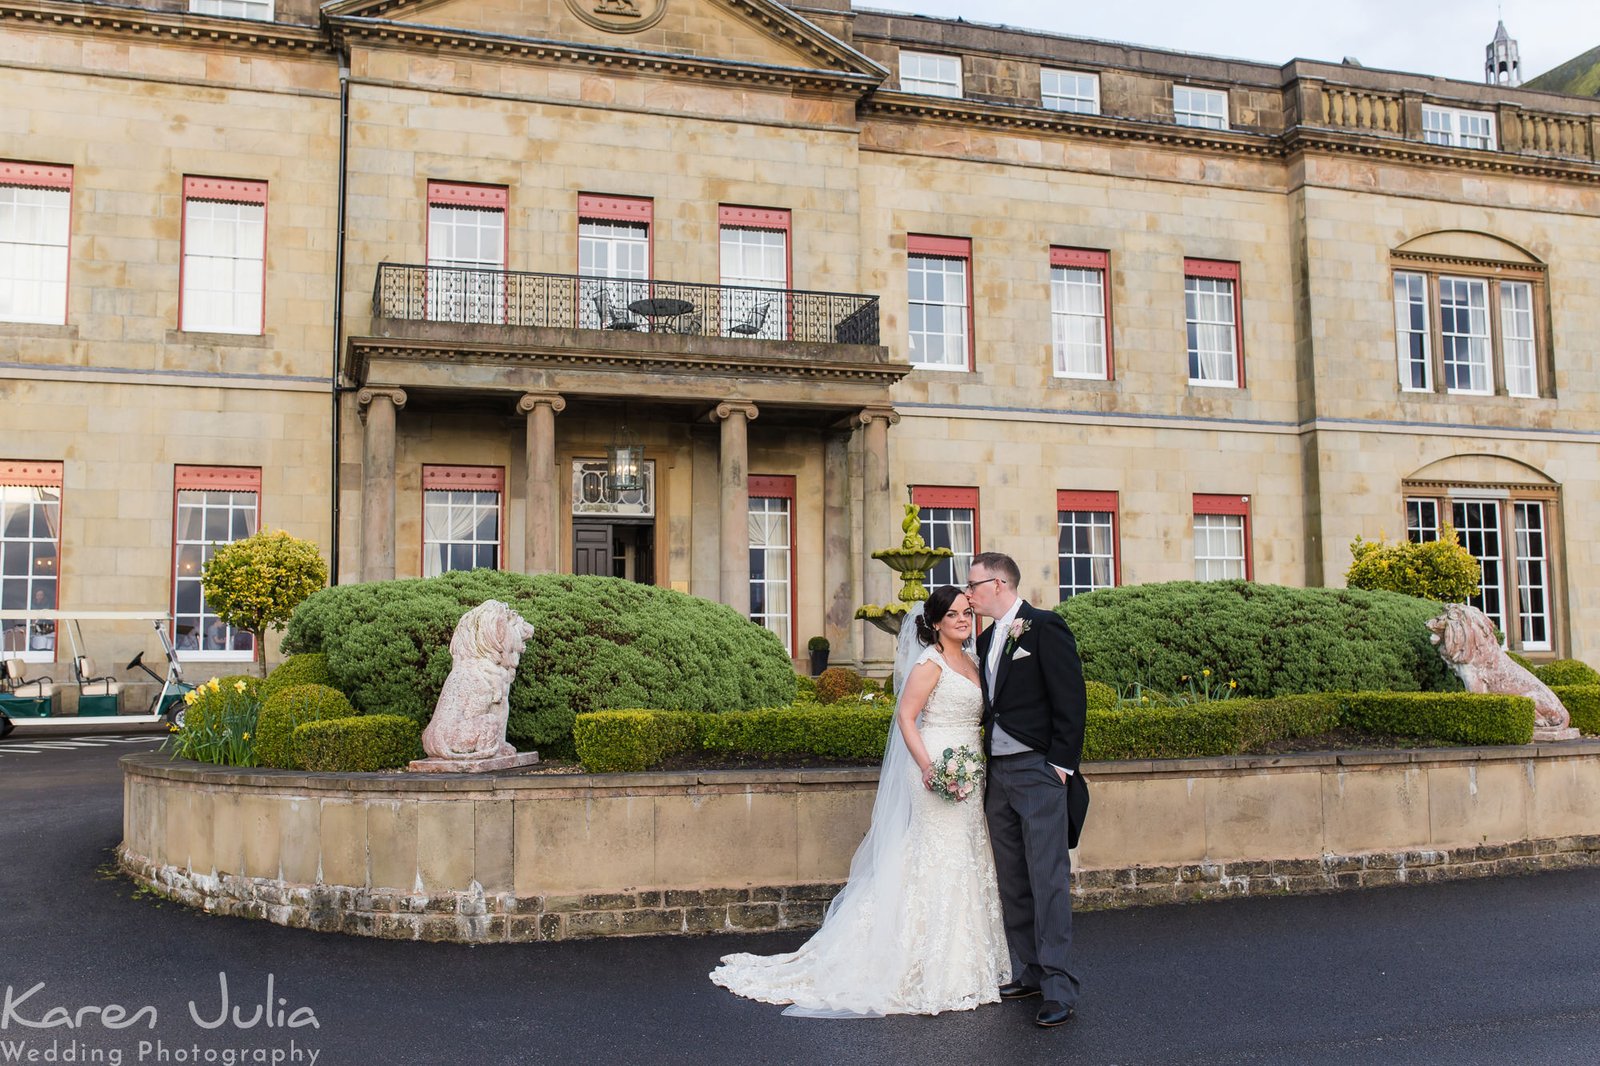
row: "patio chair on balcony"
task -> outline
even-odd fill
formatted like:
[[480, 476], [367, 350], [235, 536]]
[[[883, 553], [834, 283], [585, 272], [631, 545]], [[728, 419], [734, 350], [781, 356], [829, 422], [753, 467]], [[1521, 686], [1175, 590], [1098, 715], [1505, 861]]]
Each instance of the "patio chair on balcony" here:
[[626, 310], [612, 303], [607, 292], [601, 291], [594, 294], [592, 302], [596, 312], [600, 328], [611, 330], [638, 330], [640, 326], [639, 322], [630, 316]]
[[731, 333], [747, 336], [758, 335], [763, 328], [771, 310], [772, 301], [768, 300], [754, 307], [749, 315], [740, 322], [729, 327]]

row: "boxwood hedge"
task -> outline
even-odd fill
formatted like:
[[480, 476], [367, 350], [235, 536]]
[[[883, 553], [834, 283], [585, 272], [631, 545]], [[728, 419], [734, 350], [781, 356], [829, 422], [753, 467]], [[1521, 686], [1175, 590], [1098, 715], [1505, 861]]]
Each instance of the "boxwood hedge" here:
[[403, 768], [409, 761], [423, 756], [420, 740], [421, 729], [415, 720], [404, 716], [379, 714], [355, 717], [325, 719], [304, 723], [294, 729], [292, 743], [295, 760], [306, 771], [350, 773], [371, 772]]
[[1559, 659], [1536, 668], [1535, 675], [1548, 686], [1600, 686], [1600, 673], [1582, 661], [1571, 659]]
[[260, 706], [255, 737], [255, 752], [258, 764], [264, 767], [283, 769], [303, 769], [296, 759], [293, 736], [299, 726], [313, 721], [353, 717], [356, 713], [347, 697], [337, 689], [322, 684], [303, 684], [282, 687]]
[[1600, 735], [1600, 685], [1572, 685], [1568, 686], [1552, 686], [1552, 691], [1568, 710], [1571, 725], [1587, 735]]
[[786, 704], [794, 699], [796, 682], [789, 654], [775, 635], [724, 606], [677, 592], [613, 578], [522, 574], [484, 569], [430, 578], [334, 586], [315, 593], [295, 611], [283, 643], [286, 652], [323, 652], [332, 678], [362, 712], [402, 714], [425, 725], [451, 666], [449, 640], [462, 614], [490, 597], [508, 602], [535, 626], [510, 692], [509, 738], [521, 747], [536, 747], [549, 756], [572, 755], [574, 715], [591, 710], [644, 705], [705, 712]]
[[1163, 692], [1180, 688], [1180, 679], [1210, 668], [1215, 678], [1237, 680], [1239, 695], [1262, 697], [1311, 692], [1360, 691], [1456, 691], [1461, 687], [1430, 643], [1425, 621], [1440, 611], [1439, 604], [1394, 593], [1343, 589], [1295, 588], [1238, 581], [1156, 583], [1101, 590], [1069, 598], [1055, 609], [1073, 629], [1086, 678], [1122, 688], [1136, 682]]

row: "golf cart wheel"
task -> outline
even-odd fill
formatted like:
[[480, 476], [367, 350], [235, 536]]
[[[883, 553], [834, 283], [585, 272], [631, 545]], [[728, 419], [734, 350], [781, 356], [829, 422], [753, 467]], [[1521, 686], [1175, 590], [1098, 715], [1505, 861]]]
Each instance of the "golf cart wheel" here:
[[14, 724], [10, 718], [0, 713], [0, 739], [8, 736], [15, 728]]
[[169, 724], [179, 729], [184, 728], [188, 706], [183, 700], [178, 700], [171, 705], [166, 713], [166, 718]]

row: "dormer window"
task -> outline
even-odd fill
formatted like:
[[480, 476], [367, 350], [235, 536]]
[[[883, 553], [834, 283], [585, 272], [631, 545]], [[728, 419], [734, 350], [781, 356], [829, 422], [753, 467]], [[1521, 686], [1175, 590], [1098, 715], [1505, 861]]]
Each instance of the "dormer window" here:
[[899, 84], [902, 91], [954, 98], [963, 97], [961, 62], [958, 57], [908, 51], [901, 51]]
[[1041, 103], [1046, 109], [1083, 114], [1100, 114], [1099, 84], [1097, 75], [1063, 70], [1041, 69]]
[[189, 13], [267, 21], [274, 21], [274, 0], [189, 0]]
[[1430, 144], [1490, 150], [1496, 149], [1495, 117], [1492, 113], [1453, 108], [1422, 105], [1424, 140]]
[[1174, 86], [1173, 95], [1174, 121], [1181, 126], [1221, 130], [1229, 129], [1227, 92], [1186, 86]]

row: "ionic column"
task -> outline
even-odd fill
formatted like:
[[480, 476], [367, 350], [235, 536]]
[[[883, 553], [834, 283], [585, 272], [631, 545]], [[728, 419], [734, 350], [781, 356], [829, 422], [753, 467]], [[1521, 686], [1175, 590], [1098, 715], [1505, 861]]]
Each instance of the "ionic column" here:
[[531, 574], [554, 573], [558, 568], [557, 531], [559, 527], [556, 510], [558, 496], [555, 463], [555, 415], [565, 409], [566, 401], [554, 392], [529, 392], [520, 397], [516, 410], [526, 416], [526, 493], [524, 572]]
[[362, 388], [357, 395], [358, 412], [364, 423], [363, 446], [361, 572], [363, 581], [389, 580], [395, 578], [395, 438], [396, 412], [406, 404], [406, 393], [398, 388]]
[[[899, 545], [899, 525], [894, 516], [894, 497], [891, 491], [888, 445], [888, 428], [900, 420], [899, 414], [887, 406], [863, 408], [855, 417], [863, 427], [864, 481], [863, 504], [866, 552]], [[897, 594], [893, 572], [879, 562], [869, 559], [865, 565], [865, 597], [868, 603], [883, 605], [892, 602]], [[872, 626], [864, 626], [863, 662], [892, 661], [895, 653], [888, 636]]]
[[757, 405], [744, 401], [728, 401], [717, 404], [712, 416], [720, 425], [719, 472], [720, 507], [720, 598], [722, 602], [748, 617], [750, 609], [748, 462], [748, 422], [758, 417]]

